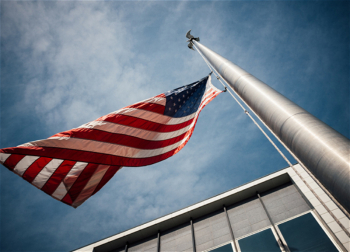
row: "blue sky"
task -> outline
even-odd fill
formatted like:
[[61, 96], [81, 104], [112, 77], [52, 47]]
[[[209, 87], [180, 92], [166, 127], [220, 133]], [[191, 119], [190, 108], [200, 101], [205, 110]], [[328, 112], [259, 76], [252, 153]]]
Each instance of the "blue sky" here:
[[[128, 105], [200, 79], [210, 72], [199, 54], [187, 48], [185, 34], [190, 28], [194, 36], [199, 36], [203, 44], [245, 69], [344, 135], [349, 137], [349, 7], [349, 2], [327, 1], [233, 1], [164, 2], [154, 1], [113, 2], [87, 1], [72, 2], [30, 1], [1, 1], [1, 148], [14, 146], [31, 141], [46, 138], [56, 133], [73, 128]], [[158, 164], [137, 168], [124, 168], [97, 194], [76, 209], [59, 202], [42, 192], [2, 166], [0, 170], [1, 178], [1, 251], [63, 251], [72, 250], [172, 212], [288, 166], [229, 95], [225, 93], [215, 98], [202, 112], [191, 140], [178, 154]], [[221, 88], [217, 80], [212, 83]]]

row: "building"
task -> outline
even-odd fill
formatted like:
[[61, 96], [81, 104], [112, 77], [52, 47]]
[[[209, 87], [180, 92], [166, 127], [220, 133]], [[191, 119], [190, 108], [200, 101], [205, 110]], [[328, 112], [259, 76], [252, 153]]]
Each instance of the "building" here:
[[318, 181], [298, 164], [291, 167], [286, 168], [211, 198], [139, 226], [78, 249], [76, 251], [112, 252], [153, 251], [231, 251], [327, 251], [349, 251], [349, 221], [349, 215], [346, 210], [329, 195]]

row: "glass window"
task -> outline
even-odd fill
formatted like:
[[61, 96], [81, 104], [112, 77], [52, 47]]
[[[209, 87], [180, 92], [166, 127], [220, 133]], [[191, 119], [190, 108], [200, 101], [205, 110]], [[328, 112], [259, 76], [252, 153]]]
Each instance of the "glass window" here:
[[212, 250], [209, 251], [212, 252], [233, 252], [232, 246], [231, 244], [227, 244], [218, 248], [216, 248]]
[[311, 213], [309, 213], [278, 225], [278, 226], [286, 241], [291, 251], [296, 251], [301, 252], [306, 251], [329, 252], [338, 251], [334, 245], [318, 223], [315, 219]]
[[240, 248], [242, 252], [261, 252], [265, 251], [272, 252], [281, 252], [281, 251], [277, 242], [273, 234], [271, 229], [268, 229], [252, 235], [242, 239], [238, 241], [239, 243]]

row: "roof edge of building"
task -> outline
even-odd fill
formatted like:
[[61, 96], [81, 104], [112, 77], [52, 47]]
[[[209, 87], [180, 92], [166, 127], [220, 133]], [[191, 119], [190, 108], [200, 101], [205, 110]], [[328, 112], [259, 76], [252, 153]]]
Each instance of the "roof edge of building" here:
[[229, 206], [256, 195], [256, 191], [263, 192], [287, 183], [291, 181], [288, 171], [289, 166], [282, 169], [229, 190], [184, 208], [168, 214], [130, 229], [121, 232], [85, 246], [72, 251], [108, 251], [120, 247], [125, 246], [126, 242], [130, 243], [144, 239], [158, 232], [158, 230], [164, 231], [187, 222], [189, 222], [190, 218], [196, 219], [209, 213], [215, 211], [222, 209], [223, 205]]

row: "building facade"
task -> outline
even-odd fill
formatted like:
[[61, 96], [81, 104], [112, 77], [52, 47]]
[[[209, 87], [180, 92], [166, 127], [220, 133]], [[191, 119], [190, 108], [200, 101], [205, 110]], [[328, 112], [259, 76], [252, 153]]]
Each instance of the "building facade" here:
[[327, 252], [336, 251], [349, 251], [349, 244], [350, 222], [348, 213], [323, 187], [313, 176], [297, 164], [251, 182], [191, 206], [126, 231], [78, 249], [74, 251], [115, 252], [127, 252], [138, 251], [142, 252], [177, 251], [216, 251], [234, 252], [259, 251], [323, 251]]

